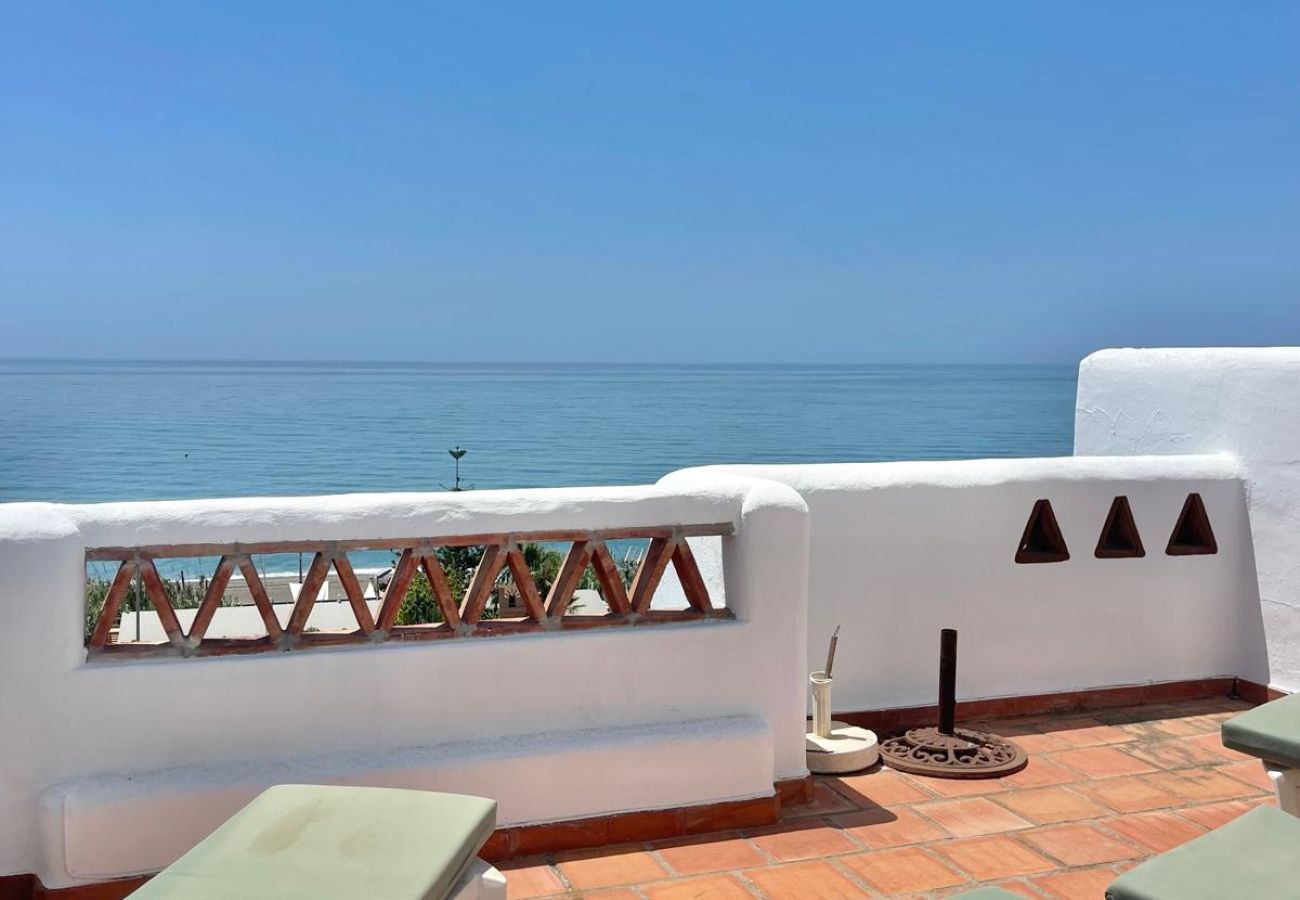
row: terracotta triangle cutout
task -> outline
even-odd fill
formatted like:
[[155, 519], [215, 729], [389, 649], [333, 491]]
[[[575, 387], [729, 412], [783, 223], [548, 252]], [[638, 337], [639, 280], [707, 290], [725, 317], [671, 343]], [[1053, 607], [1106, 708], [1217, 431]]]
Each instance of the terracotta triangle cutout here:
[[1166, 551], [1167, 555], [1196, 555], [1217, 553], [1217, 543], [1202, 499], [1199, 493], [1189, 493], [1168, 543]]
[[1116, 496], [1113, 501], [1098, 541], [1095, 552], [1096, 558], [1136, 558], [1145, 556], [1145, 551], [1126, 496]]
[[1059, 562], [1070, 559], [1068, 549], [1052, 509], [1050, 502], [1046, 499], [1039, 499], [1034, 505], [1021, 538], [1015, 557], [1015, 562], [1023, 564]]

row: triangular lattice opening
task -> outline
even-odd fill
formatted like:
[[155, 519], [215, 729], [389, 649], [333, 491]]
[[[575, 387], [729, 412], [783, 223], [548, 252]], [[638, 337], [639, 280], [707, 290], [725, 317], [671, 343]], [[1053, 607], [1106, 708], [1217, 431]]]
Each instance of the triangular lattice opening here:
[[701, 612], [712, 611], [712, 604], [707, 587], [704, 581], [693, 552], [687, 540], [683, 538], [676, 542], [673, 548], [672, 562], [680, 584], [687, 601], [691, 608]]
[[1126, 496], [1116, 496], [1113, 501], [1098, 541], [1095, 552], [1096, 558], [1136, 558], [1145, 556], [1145, 551]]
[[1049, 501], [1045, 499], [1039, 499], [1035, 504], [1028, 519], [1015, 556], [1015, 562], [1023, 564], [1061, 562], [1069, 559], [1069, 552]]
[[566, 598], [560, 598], [558, 594], [548, 596], [548, 613], [553, 616], [557, 614], [550, 612], [553, 602], [557, 611], [562, 604], [565, 615], [592, 616], [607, 615], [610, 611], [601, 594], [601, 587], [597, 573], [593, 565], [589, 563], [582, 569], [572, 593]]
[[1167, 555], [1196, 555], [1217, 553], [1217, 543], [1202, 499], [1199, 493], [1190, 493], [1186, 500], [1170, 538], [1166, 551]]
[[630, 557], [625, 557], [621, 564], [603, 541], [592, 541], [591, 546], [590, 568], [595, 579], [598, 592], [605, 605], [613, 615], [623, 615], [630, 611], [627, 589], [634, 569]]
[[326, 553], [318, 551], [313, 556], [300, 582], [292, 582], [286, 585], [292, 599], [291, 613], [283, 629], [295, 639], [306, 633], [314, 634], [340, 631], [336, 622], [328, 624], [325, 620], [332, 616], [333, 610], [326, 609], [327, 600], [334, 594], [328, 581], [333, 561]]
[[[563, 554], [558, 550], [550, 550], [540, 569], [540, 575], [537, 579], [539, 592], [543, 594], [547, 617], [554, 622], [575, 613], [585, 616], [601, 615], [606, 609], [598, 594], [598, 579], [593, 558], [599, 542], [579, 540], [571, 543]], [[585, 589], [588, 595], [585, 603], [578, 599], [578, 592]]]
[[556, 552], [540, 544], [527, 544], [522, 546], [514, 545], [505, 548], [506, 559], [504, 569], [499, 576], [494, 589], [497, 601], [498, 619], [527, 619], [537, 623], [543, 622], [546, 617], [542, 597], [532, 570], [536, 565], [539, 569], [547, 567], [542, 557]]

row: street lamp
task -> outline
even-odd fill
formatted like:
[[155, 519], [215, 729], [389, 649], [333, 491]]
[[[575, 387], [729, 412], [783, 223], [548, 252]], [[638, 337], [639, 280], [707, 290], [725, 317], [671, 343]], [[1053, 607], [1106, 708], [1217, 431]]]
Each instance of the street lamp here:
[[449, 455], [453, 458], [455, 467], [454, 485], [449, 489], [453, 491], [459, 491], [463, 490], [461, 486], [461, 477], [459, 473], [459, 466], [460, 460], [467, 454], [467, 450], [458, 445], [448, 450]]

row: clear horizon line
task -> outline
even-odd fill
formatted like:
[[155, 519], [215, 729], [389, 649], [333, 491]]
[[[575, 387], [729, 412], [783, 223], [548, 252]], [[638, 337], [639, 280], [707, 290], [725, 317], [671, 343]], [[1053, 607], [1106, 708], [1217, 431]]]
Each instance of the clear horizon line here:
[[596, 360], [574, 361], [525, 360], [511, 361], [454, 360], [384, 360], [366, 359], [215, 357], [208, 358], [152, 357], [106, 357], [0, 356], [0, 364], [15, 363], [62, 363], [95, 364], [114, 363], [156, 365], [234, 365], [380, 367], [447, 367], [462, 366], [474, 368], [547, 366], [576, 368], [609, 367], [645, 368], [656, 367], [795, 367], [844, 368], [874, 366], [958, 367], [963, 366], [1048, 367], [1077, 366], [1080, 360], [1068, 361], [1031, 361], [1015, 362], [980, 360], [976, 361], [938, 361], [924, 360], [856, 362], [844, 361], [813, 362], [809, 361], [771, 361], [753, 362], [731, 361], [612, 361]]

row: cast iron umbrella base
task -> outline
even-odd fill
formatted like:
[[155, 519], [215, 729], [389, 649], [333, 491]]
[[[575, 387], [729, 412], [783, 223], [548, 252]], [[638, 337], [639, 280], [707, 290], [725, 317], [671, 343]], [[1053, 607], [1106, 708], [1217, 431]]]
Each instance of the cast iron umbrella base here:
[[891, 768], [907, 773], [958, 779], [992, 778], [1013, 773], [1026, 767], [1029, 759], [1021, 747], [998, 735], [955, 726], [955, 706], [957, 631], [944, 628], [941, 632], [938, 726], [909, 729], [881, 740], [879, 749], [882, 760]]
[[945, 734], [934, 726], [908, 730], [883, 740], [880, 745], [880, 755], [884, 763], [891, 768], [902, 772], [939, 777], [969, 779], [998, 777], [1019, 771], [1027, 765], [1028, 757], [1022, 748], [1010, 741], [993, 734], [960, 727], [953, 728], [951, 734]]

